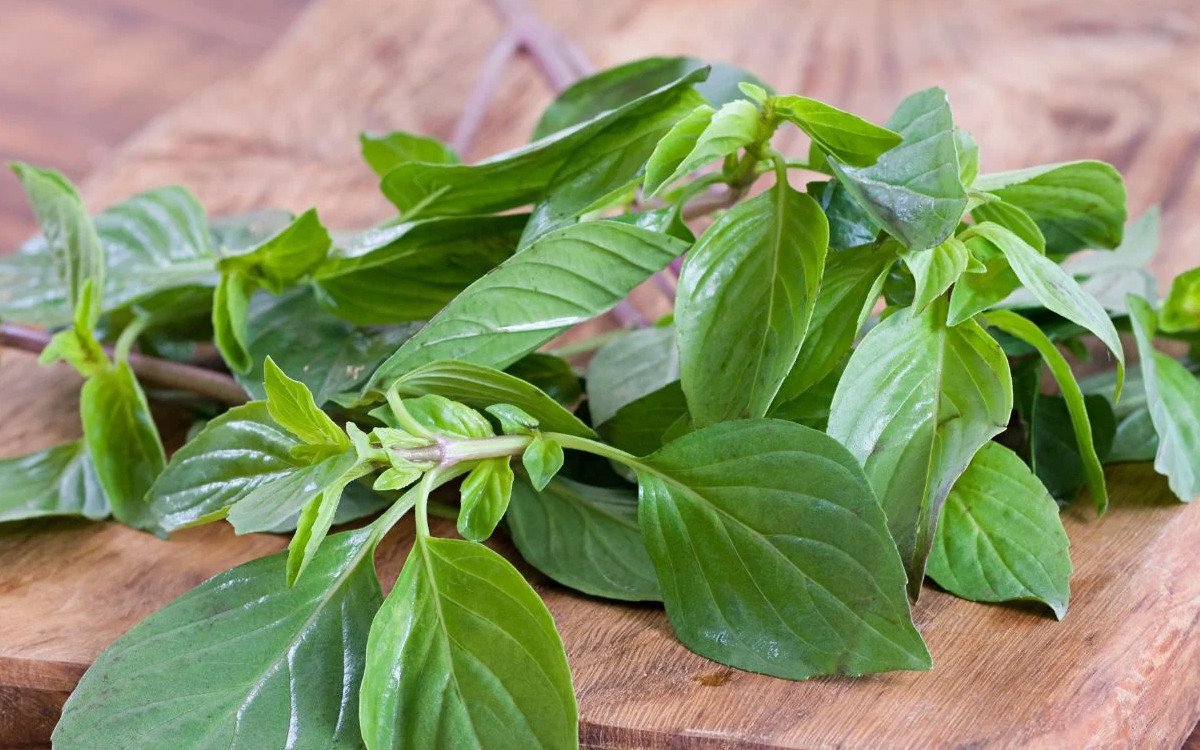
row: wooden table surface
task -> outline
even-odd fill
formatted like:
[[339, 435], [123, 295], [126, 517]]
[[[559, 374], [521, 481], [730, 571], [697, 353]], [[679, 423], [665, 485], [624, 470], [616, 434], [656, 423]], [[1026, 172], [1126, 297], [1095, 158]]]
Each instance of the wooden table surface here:
[[[370, 174], [359, 165], [354, 137], [358, 130], [402, 128], [448, 136], [486, 50], [503, 26], [481, 0], [318, 0], [260, 64], [253, 64], [303, 9], [299, 0], [0, 0], [0, 155], [64, 168], [73, 178], [91, 174], [84, 193], [93, 210], [154, 184], [184, 182], [216, 213], [274, 204], [300, 210], [314, 203], [334, 226], [360, 226], [388, 215]], [[1031, 609], [971, 605], [928, 590], [916, 614], [939, 664], [934, 673], [793, 684], [727, 670], [688, 653], [672, 641], [660, 609], [602, 604], [541, 585], [565, 635], [581, 696], [586, 741], [604, 748], [1177, 747], [1197, 716], [1200, 693], [1200, 504], [1186, 509], [1164, 500], [1164, 485], [1141, 468], [1110, 471], [1115, 510], [1100, 522], [1081, 509], [1066, 514], [1077, 569], [1072, 614], [1058, 625]], [[986, 171], [1070, 158], [1095, 157], [1113, 161], [1127, 176], [1132, 211], [1162, 203], [1166, 244], [1155, 269], [1164, 277], [1199, 261], [1200, 227], [1200, 2], [1167, 1], [808, 0], [612, 0], [606, 3], [543, 0], [537, 10], [602, 66], [646, 54], [687, 52], [742, 63], [785, 91], [805, 92], [882, 121], [905, 92], [936, 83], [948, 88], [960, 123], [977, 135]], [[111, 525], [48, 522], [10, 525], [0, 535], [0, 741], [30, 747], [45, 739], [62, 699], [92, 655], [125, 628], [208, 575], [283, 545], [274, 537], [235, 538], [220, 526], [188, 532], [165, 544]], [[36, 376], [30, 359], [6, 354], [0, 373], [0, 455], [12, 455], [78, 435], [71, 375]], [[512, 64], [472, 155], [476, 157], [522, 142], [549, 94], [527, 61]], [[14, 180], [0, 182], [0, 247], [11, 247], [32, 228]], [[116, 148], [156, 114], [186, 99], [185, 103]], [[390, 546], [385, 567], [393, 566], [404, 545], [402, 538]], [[229, 81], [191, 96], [221, 77]]]

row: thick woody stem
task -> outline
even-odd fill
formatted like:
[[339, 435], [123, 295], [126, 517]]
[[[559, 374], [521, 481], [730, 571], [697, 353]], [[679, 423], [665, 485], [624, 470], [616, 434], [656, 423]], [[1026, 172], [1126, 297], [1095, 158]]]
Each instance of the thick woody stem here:
[[[136, 376], [145, 383], [167, 389], [186, 391], [230, 405], [240, 405], [249, 399], [243, 388], [230, 376], [211, 370], [139, 354], [131, 353], [128, 361]], [[37, 354], [42, 351], [51, 338], [50, 334], [40, 330], [7, 324], [0, 324], [0, 345]], [[105, 348], [111, 356], [111, 348]]]

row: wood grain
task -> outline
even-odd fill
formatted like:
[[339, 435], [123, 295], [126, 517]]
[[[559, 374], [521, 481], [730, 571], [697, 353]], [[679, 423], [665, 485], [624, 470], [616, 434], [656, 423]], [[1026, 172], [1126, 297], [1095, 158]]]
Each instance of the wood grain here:
[[[1065, 514], [1076, 569], [1071, 614], [1059, 625], [1034, 608], [973, 605], [927, 589], [915, 614], [937, 662], [934, 672], [792, 683], [730, 670], [691, 654], [675, 642], [660, 608], [606, 604], [538, 582], [564, 635], [581, 700], [584, 742], [595, 748], [873, 748], [1178, 748], [1200, 713], [1200, 504], [1185, 507], [1171, 501], [1163, 482], [1144, 466], [1111, 470], [1113, 509], [1099, 521], [1081, 507]], [[538, 9], [603, 65], [651, 53], [690, 53], [742, 63], [785, 91], [803, 92], [882, 120], [905, 92], [936, 83], [948, 88], [960, 123], [976, 133], [986, 171], [1087, 156], [1112, 160], [1127, 174], [1134, 211], [1158, 201], [1164, 205], [1165, 245], [1156, 266], [1163, 276], [1195, 263], [1200, 223], [1187, 209], [1200, 204], [1200, 5], [1185, 0], [1032, 2], [824, 0], [545, 2]], [[85, 197], [95, 209], [142, 188], [175, 181], [191, 185], [214, 213], [277, 205], [299, 210], [315, 204], [334, 226], [360, 226], [389, 215], [371, 174], [359, 162], [354, 136], [361, 129], [405, 128], [447, 136], [500, 23], [480, 0], [444, 0], [436, 5], [388, 0], [318, 0], [255, 70], [194, 97], [135, 136], [87, 182]], [[139, 619], [210, 574], [283, 546], [281, 538], [235, 537], [222, 525], [188, 531], [164, 543], [110, 524], [40, 523], [0, 527], [0, 698], [62, 695], [101, 648]], [[77, 435], [71, 376], [34, 373], [30, 360], [7, 353], [0, 375], [0, 456], [21, 453]], [[550, 95], [525, 61], [508, 70], [473, 157], [521, 143]], [[386, 549], [383, 570], [393, 570], [406, 545], [403, 531]]]

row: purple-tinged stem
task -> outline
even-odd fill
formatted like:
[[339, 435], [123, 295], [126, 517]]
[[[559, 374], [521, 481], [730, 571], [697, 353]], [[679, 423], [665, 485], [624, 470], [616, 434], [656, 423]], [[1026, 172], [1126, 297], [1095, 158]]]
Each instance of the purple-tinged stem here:
[[468, 98], [464, 109], [455, 127], [451, 140], [451, 145], [455, 152], [465, 158], [472, 145], [494, 96], [501, 76], [510, 59], [520, 47], [520, 38], [514, 30], [510, 29], [494, 44], [483, 64], [482, 70]]
[[[133, 353], [129, 357], [129, 364], [139, 379], [149, 384], [169, 389], [186, 391], [230, 405], [244, 404], [248, 399], [246, 392], [233, 378], [225, 374], [185, 364]], [[37, 354], [49, 343], [51, 335], [45, 331], [7, 324], [0, 324], [0, 345]], [[111, 356], [111, 347], [104, 347]]]

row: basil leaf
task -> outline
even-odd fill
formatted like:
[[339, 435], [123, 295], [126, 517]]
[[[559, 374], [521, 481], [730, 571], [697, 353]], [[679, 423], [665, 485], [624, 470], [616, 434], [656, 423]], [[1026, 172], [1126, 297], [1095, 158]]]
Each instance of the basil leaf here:
[[503, 434], [535, 435], [539, 426], [539, 421], [524, 410], [511, 404], [499, 403], [483, 408], [486, 412], [498, 421]]
[[814, 182], [807, 185], [807, 191], [820, 205], [828, 221], [830, 232], [829, 246], [831, 251], [848, 249], [873, 243], [880, 231], [880, 226], [850, 196], [847, 190], [836, 179], [823, 182]]
[[110, 507], [90, 458], [82, 441], [75, 441], [25, 455], [0, 460], [0, 522], [21, 520], [49, 516], [80, 516], [97, 521], [110, 515]]
[[1106, 510], [1108, 503], [1104, 474], [1084, 397], [1069, 364], [1051, 340], [1033, 323], [1010, 311], [995, 311], [987, 315], [984, 320], [986, 325], [995, 327], [1026, 342], [1035, 348], [1046, 362], [1058, 383], [1071, 417], [1077, 454], [1081, 458], [1088, 485], [1099, 515]]
[[287, 525], [299, 513], [328, 490], [335, 490], [338, 499], [345, 485], [352, 477], [342, 482], [343, 477], [353, 471], [357, 458], [353, 450], [347, 450], [341, 453], [328, 455], [308, 465], [301, 464], [290, 470], [281, 470], [277, 475], [263, 478], [238, 493], [227, 511], [228, 520], [238, 534], [256, 533], [279, 530]]
[[827, 431], [832, 401], [839, 381], [849, 356], [838, 362], [825, 377], [793, 398], [772, 409], [770, 417], [800, 424], [823, 432]]
[[967, 205], [967, 196], [961, 181], [952, 114], [945, 92], [939, 88], [930, 88], [905, 98], [887, 124], [887, 128], [903, 136], [902, 143], [883, 154], [873, 166], [855, 167], [830, 157], [829, 163], [838, 179], [852, 197], [876, 222], [910, 249], [925, 249], [941, 244], [954, 232]]
[[506, 521], [514, 543], [525, 561], [560, 584], [594, 596], [626, 601], [661, 601], [661, 596], [650, 558], [642, 541], [637, 519], [638, 507], [637, 495], [632, 489], [595, 487], [560, 476], [553, 479], [542, 489], [536, 489], [525, 478], [517, 476]]
[[281, 294], [285, 288], [312, 272], [325, 258], [332, 243], [329, 233], [321, 224], [315, 209], [310, 209], [295, 219], [292, 224], [250, 251], [225, 257], [218, 262], [217, 267], [223, 272], [236, 271], [261, 284], [276, 294]]
[[648, 195], [654, 194], [663, 186], [667, 184], [678, 168], [695, 149], [698, 140], [708, 128], [716, 112], [711, 106], [701, 104], [673, 125], [656, 145], [645, 166], [644, 192]]
[[526, 247], [547, 232], [572, 223], [582, 214], [603, 208], [630, 192], [640, 178], [643, 169], [660, 139], [665, 136], [676, 122], [684, 118], [702, 101], [701, 97], [689, 88], [680, 88], [672, 98], [662, 98], [654, 108], [644, 111], [632, 111], [577, 148], [554, 175], [546, 189], [546, 195], [535, 207], [521, 239], [521, 248]]
[[366, 132], [360, 133], [359, 138], [362, 157], [379, 178], [395, 167], [405, 163], [418, 162], [441, 164], [459, 164], [459, 158], [449, 146], [434, 138], [401, 131], [394, 131], [383, 135], [377, 135]]
[[683, 436], [644, 460], [638, 474], [640, 489], [639, 521], [657, 575], [670, 622], [681, 641], [693, 651], [728, 665], [792, 680], [823, 674], [860, 674], [901, 669], [928, 669], [932, 662], [913, 623], [904, 593], [904, 574], [883, 513], [854, 458], [831, 438], [802, 426], [775, 420], [724, 422]]
[[537, 435], [525, 450], [522, 456], [522, 464], [534, 488], [538, 491], [543, 491], [553, 477], [561, 470], [565, 462], [565, 456], [562, 446], [556, 441]]
[[991, 222], [999, 225], [1011, 231], [1040, 253], [1045, 255], [1046, 247], [1046, 240], [1036, 222], [1021, 208], [993, 196], [994, 200], [987, 201], [972, 209], [971, 213], [976, 223]]
[[1154, 463], [1157, 472], [1167, 477], [1171, 489], [1182, 502], [1190, 502], [1200, 494], [1200, 381], [1179, 362], [1152, 348], [1157, 326], [1156, 314], [1145, 300], [1131, 296], [1127, 302], [1142, 368], [1150, 417], [1160, 441]]
[[1000, 346], [972, 320], [950, 328], [945, 324], [946, 302], [938, 299], [919, 315], [903, 310], [886, 319], [868, 333], [851, 357], [839, 383], [831, 406], [828, 433], [847, 447], [863, 467], [878, 497], [908, 573], [910, 596], [917, 597], [941, 507], [947, 493], [981, 447], [1006, 428], [1014, 402], [1009, 364]]
[[[1158, 250], [1160, 211], [1155, 205], [1127, 225], [1121, 244], [1110, 253], [1098, 252], [1072, 256], [1062, 264], [1062, 269], [1081, 281], [1081, 287], [1111, 313], [1127, 314], [1126, 299], [1129, 294], [1135, 294], [1154, 301], [1158, 296], [1158, 281], [1148, 267]], [[1186, 273], [1175, 278], [1175, 284], [1185, 277]], [[1163, 316], [1171, 315], [1164, 306]]]
[[908, 250], [902, 253], [901, 257], [913, 275], [915, 282], [914, 298], [911, 305], [916, 313], [923, 311], [932, 301], [946, 292], [962, 275], [966, 270], [970, 256], [970, 252], [965, 244], [957, 238], [951, 237], [936, 247], [922, 250]]
[[300, 513], [293, 536], [289, 543], [286, 567], [286, 580], [289, 587], [294, 585], [304, 571], [315, 559], [336, 517], [343, 491], [349, 483], [370, 472], [372, 468], [357, 460], [352, 466], [321, 488], [320, 494], [308, 503]]
[[1159, 445], [1159, 438], [1153, 423], [1153, 419], [1149, 407], [1142, 407], [1120, 418], [1115, 427], [1111, 448], [1104, 460], [1106, 464], [1153, 461], [1156, 457]]
[[282, 554], [255, 560], [212, 578], [144, 620], [100, 655], [67, 701], [53, 738], [56, 748], [96, 748], [97, 737], [110, 746], [133, 750], [216, 747], [244, 750], [287, 746], [296, 750], [358, 750], [362, 742], [358, 725], [358, 687], [363, 671], [367, 632], [382, 595], [372, 565], [369, 531], [361, 530], [335, 536], [313, 563], [309, 577], [292, 589], [281, 589], [285, 560]]
[[113, 517], [132, 527], [150, 530], [156, 525], [145, 497], [166, 463], [165, 452], [143, 392], [128, 364], [119, 361], [89, 377], [83, 386], [80, 397], [80, 413], [83, 425], [84, 443], [95, 468], [99, 482], [112, 507]]
[[607, 343], [597, 351], [589, 363], [586, 375], [589, 410], [593, 423], [602, 425], [614, 416], [622, 407], [679, 379], [679, 354], [674, 326], [665, 326], [630, 331]]
[[341, 244], [314, 274], [314, 288], [321, 305], [338, 317], [359, 325], [385, 324], [429, 319], [466, 287], [512, 255], [528, 218], [524, 214], [490, 217], [466, 217], [409, 222], [370, 229]]
[[476, 439], [494, 436], [492, 425], [479, 412], [459, 402], [437, 395], [427, 395], [417, 398], [404, 400], [404, 406], [415, 421], [422, 425], [431, 433], [462, 439]]
[[956, 148], [960, 169], [960, 179], [964, 187], [971, 187], [978, 176], [979, 168], [979, 147], [973, 136], [963, 128], [955, 127], [954, 132]]
[[453, 359], [502, 368], [531, 352], [571, 326], [607, 312], [639, 284], [687, 249], [682, 241], [614, 221], [592, 221], [551, 232], [467, 288], [378, 368], [366, 385], [366, 392], [382, 390], [396, 377], [423, 364], [439, 360]]
[[[1092, 438], [1092, 445], [1082, 450], [1074, 426], [1075, 422], [1067, 400], [1058, 396], [1039, 395], [1034, 406], [1030, 429], [1030, 451], [1032, 468], [1052, 497], [1063, 503], [1071, 502], [1083, 486], [1091, 481], [1091, 475], [1097, 472], [1102, 479], [1104, 474], [1091, 467], [1089, 453], [1094, 453], [1098, 464], [1106, 460], [1111, 449], [1117, 424], [1112, 409], [1105, 397], [1097, 395], [1083, 396], [1084, 416], [1090, 424], [1089, 432]], [[1100, 503], [1093, 489], [1093, 500]]]
[[881, 247], [867, 245], [828, 254], [809, 329], [794, 365], [784, 381], [775, 400], [777, 406], [793, 400], [828, 376], [850, 351], [853, 343], [876, 302], [888, 268], [895, 259], [895, 243], [888, 243]]
[[268, 357], [265, 363], [265, 375], [264, 386], [267, 397], [267, 407], [274, 420], [308, 445], [327, 445], [340, 448], [348, 448], [351, 442], [342, 429], [326, 414], [317, 407], [311, 393], [303, 383], [290, 378]]
[[673, 138], [665, 143], [661, 151], [656, 149], [647, 166], [648, 176], [650, 165], [655, 167], [654, 177], [658, 177], [665, 172], [665, 178], [653, 183], [647, 180], [643, 190], [648, 197], [654, 197], [666, 186], [701, 167], [730, 155], [753, 143], [763, 135], [766, 126], [762, 113], [755, 104], [745, 99], [739, 99], [726, 104], [713, 114], [704, 128], [696, 138], [693, 148], [676, 161], [675, 157], [679, 151], [677, 137], [687, 141], [687, 133], [675, 133]]
[[249, 212], [218, 217], [211, 220], [209, 230], [211, 245], [224, 255], [248, 250], [260, 245], [289, 227], [296, 218], [289, 210], [268, 208]]
[[[74, 317], [87, 331], [95, 328], [101, 314], [106, 265], [104, 250], [93, 224], [76, 189], [61, 173], [53, 170], [43, 170], [17, 161], [11, 167], [21, 183], [44, 234], [58, 276], [66, 290], [67, 301]], [[85, 284], [90, 281], [94, 286], [94, 292], [84, 309], [80, 310]]]
[[473, 467], [462, 482], [460, 510], [457, 525], [459, 534], [470, 541], [482, 541], [490, 537], [507, 509], [512, 489], [514, 475], [508, 457], [483, 460]]
[[293, 373], [309, 388], [317, 404], [325, 404], [338, 394], [359, 386], [375, 368], [420, 328], [415, 324], [374, 328], [357, 327], [332, 315], [321, 307], [308, 288], [296, 288], [276, 297], [264, 291], [257, 292], [250, 301], [247, 326], [247, 343], [251, 366], [243, 373], [235, 373], [237, 380], [254, 398], [265, 399], [265, 359], [270, 356], [284, 371]]
[[[533, 352], [509, 365], [505, 372], [533, 385], [563, 406], [571, 408], [578, 403], [583, 393], [579, 378], [565, 359], [548, 353]], [[555, 429], [561, 432], [570, 430]]]
[[236, 374], [244, 374], [250, 371], [254, 360], [248, 349], [249, 344], [248, 323], [250, 300], [256, 285], [253, 280], [237, 272], [232, 272], [221, 275], [213, 297], [212, 320], [214, 343], [228, 366]]
[[1164, 332], [1173, 333], [1200, 329], [1200, 266], [1183, 273], [1174, 278], [1168, 295], [1159, 314], [1159, 325]]
[[765, 414], [797, 358], [814, 310], [828, 243], [828, 225], [816, 202], [782, 182], [769, 192], [734, 207], [712, 224], [690, 253], [679, 280], [676, 302], [676, 323], [679, 333], [681, 381], [696, 425]]
[[607, 443], [636, 456], [644, 456], [655, 451], [665, 443], [668, 430], [680, 420], [687, 417], [687, 403], [680, 382], [676, 380], [652, 392], [623, 405], [619, 410], [599, 426], [599, 432]]
[[1045, 602], [1060, 620], [1066, 614], [1070, 592], [1068, 579], [1072, 571], [1068, 538], [1060, 519], [1057, 505], [1019, 456], [998, 443], [988, 443], [979, 451], [948, 495], [929, 561], [929, 574], [941, 587], [967, 600], [989, 602], [1028, 600]]
[[497, 155], [473, 165], [430, 164], [413, 162], [399, 165], [384, 176], [381, 185], [382, 192], [407, 218], [420, 212], [429, 215], [464, 215], [496, 212], [542, 200], [555, 176], [578, 148], [593, 139], [608, 127], [628, 116], [642, 116], [661, 107], [673, 105], [682, 90], [705, 78], [708, 70], [700, 69], [679, 78], [617, 108], [604, 112], [585, 122], [541, 139], [524, 147]]
[[960, 276], [951, 293], [948, 319], [949, 325], [957, 325], [995, 306], [1007, 298], [1020, 287], [1021, 282], [1013, 271], [1007, 258], [996, 245], [981, 236], [970, 236], [964, 241], [970, 253], [969, 263], [977, 263], [983, 266], [983, 271], [971, 271], [969, 267], [966, 273]]
[[252, 402], [232, 409], [208, 422], [201, 432], [178, 449], [154, 483], [147, 498], [159, 526], [168, 531], [220, 519], [228, 507], [249, 495], [256, 487], [281, 479], [302, 466], [302, 462], [292, 456], [291, 450], [303, 444], [272, 419], [264, 402]]
[[777, 115], [797, 126], [826, 154], [851, 167], [866, 167], [874, 164], [882, 154], [902, 142], [902, 136], [885, 128], [879, 127], [856, 116], [819, 101], [801, 96], [774, 96], [768, 102]]
[[572, 749], [578, 746], [578, 714], [569, 669], [560, 639], [545, 605], [512, 565], [482, 544], [435, 538], [418, 541], [411, 551], [400, 576], [372, 624], [361, 691], [360, 718], [363, 739], [371, 750], [426, 748], [430, 750], [481, 750]]
[[1076, 281], [1051, 260], [1040, 254], [1013, 232], [998, 225], [986, 221], [973, 226], [972, 231], [993, 243], [1001, 252], [1024, 287], [1048, 309], [1092, 332], [1108, 347], [1117, 361], [1118, 373], [1116, 397], [1120, 394], [1124, 369], [1124, 354], [1118, 333], [1103, 307], [1082, 289]]
[[737, 86], [744, 81], [767, 87], [756, 77], [734, 66], [719, 62], [709, 63], [692, 57], [652, 57], [634, 61], [611, 68], [577, 81], [562, 92], [542, 115], [532, 137], [536, 140], [591, 119], [609, 110], [615, 109], [702, 68], [709, 66], [710, 70], [706, 80], [695, 83], [694, 88], [715, 108], [744, 95]]
[[1055, 255], [1067, 254], [1083, 248], [1114, 248], [1120, 244], [1127, 216], [1125, 186], [1119, 173], [1111, 165], [1097, 161], [1078, 161], [1038, 166], [1009, 172], [980, 175], [973, 184], [975, 189], [992, 193], [1025, 211], [1038, 225], [1046, 239], [1046, 252]]
[[519, 407], [536, 419], [544, 430], [592, 438], [596, 434], [576, 417], [536, 387], [517, 377], [486, 366], [466, 362], [440, 361], [424, 365], [402, 375], [391, 384], [403, 398], [438, 394], [476, 409], [482, 409], [495, 404], [509, 404]]
[[43, 252], [25, 252], [24, 248], [32, 244], [31, 241], [14, 253], [0, 255], [0, 319], [13, 323], [51, 327], [69, 324], [72, 319], [70, 305], [67, 301], [62, 283], [51, 259]]

